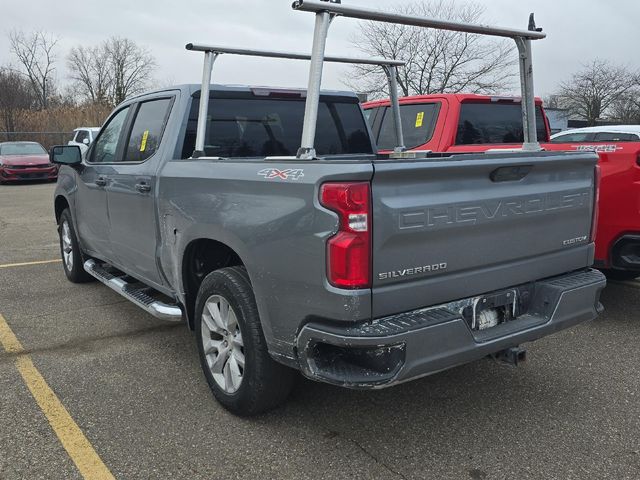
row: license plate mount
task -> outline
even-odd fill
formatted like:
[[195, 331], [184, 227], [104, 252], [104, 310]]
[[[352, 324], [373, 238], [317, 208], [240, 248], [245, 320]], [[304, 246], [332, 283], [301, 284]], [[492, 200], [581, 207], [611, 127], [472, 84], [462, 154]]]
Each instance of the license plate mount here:
[[473, 299], [472, 308], [471, 329], [478, 331], [485, 330], [513, 320], [517, 318], [517, 307], [518, 305], [517, 292], [514, 288], [477, 297]]

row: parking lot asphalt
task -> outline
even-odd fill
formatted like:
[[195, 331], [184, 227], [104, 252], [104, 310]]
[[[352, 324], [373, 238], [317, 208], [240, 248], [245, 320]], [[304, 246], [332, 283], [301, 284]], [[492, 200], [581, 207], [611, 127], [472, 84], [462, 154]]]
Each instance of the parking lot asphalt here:
[[[240, 419], [226, 412], [213, 399], [199, 367], [193, 336], [185, 326], [159, 322], [99, 283], [76, 285], [67, 282], [59, 262], [0, 267], [0, 313], [25, 350], [22, 354], [0, 350], [0, 479], [45, 478], [84, 478], [57, 434], [55, 423], [35, 399], [17, 367], [17, 359], [27, 355], [109, 471], [117, 479], [179, 478], [200, 479], [266, 478], [425, 479], [530, 479], [640, 478], [640, 283], [610, 284], [601, 298], [607, 311], [596, 320], [528, 345], [528, 362], [516, 368], [484, 360], [386, 390], [371, 392], [352, 391], [300, 379], [287, 405], [259, 418]], [[56, 260], [59, 255], [52, 209], [53, 184], [31, 184], [18, 186], [0, 186], [0, 265]]]

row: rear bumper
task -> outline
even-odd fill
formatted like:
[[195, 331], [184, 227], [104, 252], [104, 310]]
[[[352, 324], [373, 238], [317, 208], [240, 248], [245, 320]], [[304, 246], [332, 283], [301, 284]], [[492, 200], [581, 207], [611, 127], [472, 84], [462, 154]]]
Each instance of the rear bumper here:
[[588, 269], [539, 281], [526, 286], [529, 292], [534, 292], [526, 313], [515, 320], [484, 331], [473, 331], [453, 304], [447, 304], [388, 317], [346, 328], [318, 322], [305, 325], [301, 330], [297, 339], [298, 359], [302, 372], [310, 378], [352, 388], [382, 388], [430, 374], [479, 359], [502, 350], [535, 340], [558, 331], [595, 318], [603, 310], [599, 301], [600, 293], [606, 284], [604, 276], [597, 270]]
[[44, 168], [32, 168], [14, 169], [6, 166], [4, 167], [0, 167], [0, 182], [15, 182], [35, 180], [52, 180], [57, 179], [58, 174], [58, 170], [56, 166]]

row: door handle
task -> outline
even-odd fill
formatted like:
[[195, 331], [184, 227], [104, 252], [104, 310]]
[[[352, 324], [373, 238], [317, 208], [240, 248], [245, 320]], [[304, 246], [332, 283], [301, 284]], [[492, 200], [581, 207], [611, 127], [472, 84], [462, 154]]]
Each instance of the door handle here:
[[98, 186], [103, 187], [107, 185], [107, 180], [103, 177], [99, 177], [95, 180], [95, 184]]
[[141, 193], [147, 193], [151, 191], [151, 186], [148, 184], [144, 182], [142, 182], [135, 185], [136, 190]]

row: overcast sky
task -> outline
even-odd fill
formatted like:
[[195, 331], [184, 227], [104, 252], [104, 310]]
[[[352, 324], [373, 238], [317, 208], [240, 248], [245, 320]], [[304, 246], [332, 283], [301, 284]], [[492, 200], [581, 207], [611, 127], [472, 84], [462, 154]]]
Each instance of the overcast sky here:
[[[314, 14], [293, 11], [290, 7], [291, 0], [160, 0], [153, 1], [119, 0], [100, 1], [36, 0], [10, 1], [3, 0], [0, 45], [0, 65], [16, 61], [11, 56], [7, 36], [11, 28], [26, 30], [44, 29], [59, 36], [57, 77], [65, 82], [64, 58], [71, 47], [79, 44], [94, 45], [113, 35], [127, 37], [148, 48], [156, 58], [159, 67], [156, 76], [161, 85], [180, 83], [198, 83], [201, 75], [202, 54], [184, 51], [184, 45], [189, 42], [225, 44], [244, 47], [280, 49], [310, 52]], [[548, 35], [547, 39], [534, 42], [534, 62], [536, 93], [541, 96], [552, 93], [560, 81], [596, 56], [637, 69], [640, 65], [637, 49], [640, 38], [640, 0], [485, 0], [478, 2], [487, 7], [483, 23], [512, 27], [526, 28], [529, 12], [535, 12], [537, 22]], [[306, 86], [307, 62], [260, 59], [226, 56], [219, 59], [214, 71], [214, 82], [295, 87]], [[348, 40], [357, 27], [357, 21], [339, 18], [331, 27], [327, 53], [357, 55]], [[347, 72], [347, 67], [332, 65], [326, 67], [323, 88], [344, 88], [339, 79]], [[366, 6], [384, 9], [409, 0], [343, 0], [344, 4]]]

